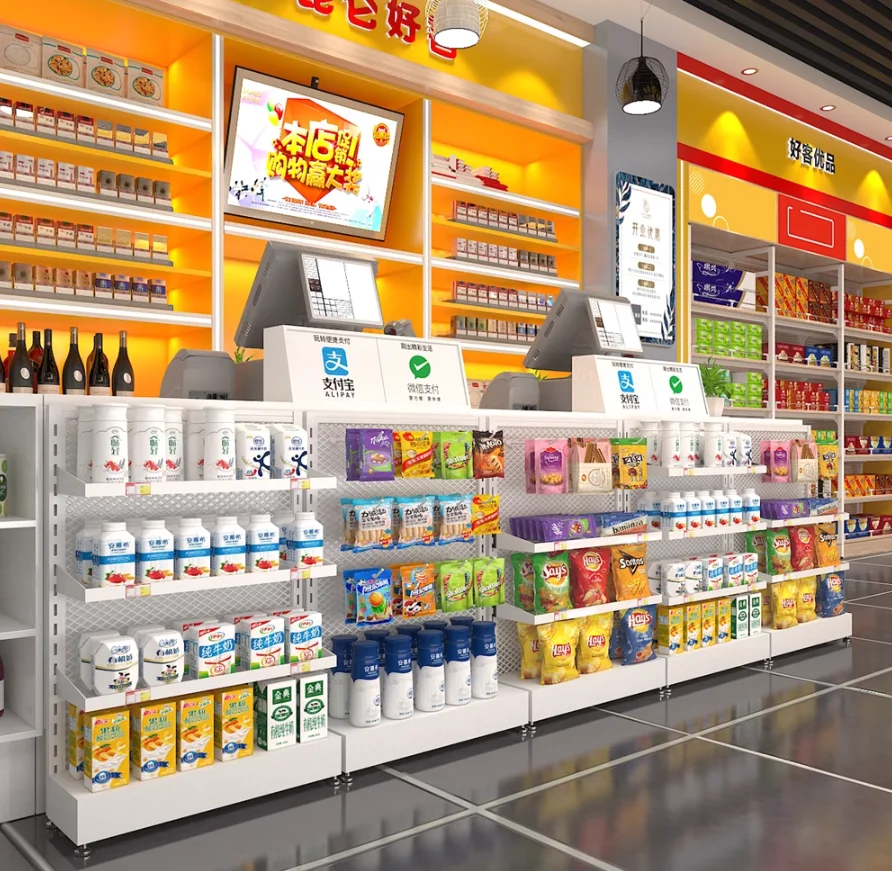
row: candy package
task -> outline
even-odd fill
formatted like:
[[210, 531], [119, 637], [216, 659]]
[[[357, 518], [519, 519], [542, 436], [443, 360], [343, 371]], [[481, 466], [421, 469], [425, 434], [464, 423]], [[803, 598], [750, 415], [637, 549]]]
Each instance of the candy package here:
[[817, 580], [816, 576], [809, 576], [798, 580], [797, 585], [796, 614], [798, 623], [804, 623], [811, 622], [817, 619], [816, 608], [816, 602]]
[[435, 496], [418, 496], [416, 497], [397, 497], [395, 503], [398, 510], [398, 548], [406, 548], [416, 546], [427, 546], [435, 543], [434, 512], [434, 506]]
[[656, 655], [654, 651], [653, 632], [656, 620], [656, 605], [631, 608], [620, 612], [620, 618], [623, 625], [623, 654], [622, 659], [623, 665], [639, 664], [654, 659]]
[[474, 592], [475, 607], [488, 607], [505, 603], [504, 580], [505, 558], [488, 558], [484, 557], [473, 560]]
[[823, 568], [838, 565], [841, 561], [837, 542], [838, 536], [836, 523], [826, 523], [816, 525], [815, 530], [815, 539], [816, 561], [817, 567]]
[[839, 446], [837, 442], [829, 443], [823, 443], [819, 442], [817, 445], [818, 463], [818, 477], [822, 479], [837, 479], [839, 468]]
[[791, 563], [793, 571], [802, 571], [815, 568], [815, 541], [814, 528], [810, 526], [796, 526], [788, 530], [791, 544]]
[[475, 479], [503, 478], [505, 471], [505, 456], [503, 430], [496, 431], [473, 431], [473, 471]]
[[593, 548], [570, 551], [570, 596], [572, 607], [579, 608], [599, 605], [608, 603], [608, 579], [610, 571], [611, 555], [609, 548]]
[[613, 613], [608, 613], [581, 618], [580, 623], [580, 630], [577, 663], [580, 674], [592, 674], [612, 668], [612, 663], [609, 656], [609, 646], [613, 623]]
[[517, 627], [520, 646], [521, 660], [521, 678], [526, 680], [539, 679], [541, 674], [541, 660], [539, 650], [539, 638], [536, 626], [517, 622]]
[[798, 584], [796, 580], [777, 583], [771, 585], [772, 611], [773, 620], [772, 625], [775, 630], [786, 629], [798, 625], [797, 614]]
[[579, 633], [579, 621], [571, 619], [538, 626], [537, 630], [541, 660], [541, 668], [540, 683], [544, 685], [553, 685], [577, 678], [579, 674], [576, 664]]
[[356, 499], [352, 500], [355, 513], [355, 521], [354, 552], [360, 552], [376, 549], [389, 549], [394, 546], [393, 529], [393, 497], [382, 497], [375, 499]]
[[345, 439], [346, 443], [347, 481], [375, 481], [394, 480], [393, 450], [393, 432], [389, 429], [371, 429], [347, 428]]
[[511, 560], [513, 573], [514, 595], [514, 606], [530, 613], [535, 613], [535, 587], [532, 555], [520, 553], [511, 553]]
[[468, 431], [433, 432], [433, 470], [435, 478], [444, 479], [469, 479], [473, 477], [472, 460], [472, 434]]
[[789, 529], [771, 529], [766, 531], [766, 570], [768, 574], [777, 575], [792, 571], [791, 550], [791, 543]]
[[834, 573], [818, 576], [818, 597], [820, 605], [820, 617], [829, 618], [839, 616], [845, 613], [844, 595], [845, 587], [845, 578], [844, 573]]
[[468, 560], [441, 562], [438, 567], [438, 580], [441, 607], [444, 612], [453, 612], [462, 611], [474, 607], [473, 574], [472, 562]]
[[646, 570], [646, 545], [642, 543], [615, 547], [611, 549], [611, 576], [617, 602], [639, 599], [650, 596], [650, 588]]
[[614, 489], [643, 489], [647, 487], [647, 438], [612, 438], [611, 443], [612, 481]]
[[470, 541], [472, 537], [472, 496], [468, 494], [450, 494], [437, 496], [435, 507], [435, 523], [437, 530], [437, 542], [441, 544]]
[[535, 613], [552, 613], [567, 610], [571, 607], [570, 598], [569, 557], [567, 551], [554, 554], [533, 554], [532, 559], [535, 589]]
[[402, 616], [409, 618], [433, 615], [437, 613], [436, 592], [436, 567], [431, 564], [399, 566], [399, 574], [402, 604], [401, 609]]
[[409, 478], [433, 478], [433, 437], [431, 431], [395, 431], [393, 435], [393, 460], [396, 477]]
[[609, 657], [614, 660], [622, 660], [624, 649], [624, 635], [625, 637], [624, 625], [617, 612], [612, 612], [613, 620], [613, 624], [609, 644]]
[[529, 439], [524, 442], [527, 473], [527, 481], [526, 492], [544, 494], [567, 493], [569, 481], [568, 454], [568, 445], [565, 439], [552, 440], [548, 439]]
[[353, 582], [355, 586], [356, 608], [356, 627], [376, 626], [393, 621], [392, 608], [392, 574], [389, 568], [356, 569], [353, 573]]
[[500, 496], [488, 494], [477, 494], [472, 497], [471, 512], [471, 533], [477, 536], [501, 533], [499, 508], [500, 504]]

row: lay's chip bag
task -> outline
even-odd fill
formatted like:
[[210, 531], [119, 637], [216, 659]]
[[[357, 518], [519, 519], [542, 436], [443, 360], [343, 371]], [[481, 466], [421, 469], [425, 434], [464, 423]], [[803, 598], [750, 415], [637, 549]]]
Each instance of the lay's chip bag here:
[[521, 678], [526, 680], [533, 679], [539, 679], [541, 674], [541, 659], [539, 649], [539, 640], [536, 626], [522, 623], [517, 624], [521, 655]]
[[623, 656], [622, 661], [624, 665], [638, 664], [655, 659], [653, 639], [654, 628], [656, 624], [656, 605], [631, 608], [619, 613], [624, 630]]
[[521, 553], [511, 553], [511, 560], [513, 572], [514, 596], [514, 605], [519, 608], [530, 613], [535, 613], [535, 588], [532, 559], [532, 555]]
[[561, 683], [578, 678], [579, 674], [576, 663], [579, 634], [579, 620], [565, 620], [535, 627], [538, 635], [541, 664], [540, 685], [551, 685]]
[[815, 607], [817, 586], [817, 577], [813, 576], [803, 578], [799, 579], [797, 589], [796, 612], [797, 622], [802, 623], [812, 622], [817, 619]]
[[533, 554], [532, 559], [535, 589], [535, 613], [553, 613], [570, 609], [570, 566], [568, 553], [566, 551], [556, 554]]
[[821, 608], [820, 612], [821, 617], [828, 618], [839, 616], [845, 612], [844, 597], [845, 579], [844, 572], [834, 573], [819, 576], [818, 594]]
[[798, 584], [796, 580], [774, 583], [770, 586], [772, 597], [773, 628], [777, 630], [790, 628], [798, 625], [797, 614]]
[[613, 613], [606, 613], [587, 617], [580, 620], [580, 636], [577, 661], [579, 674], [590, 674], [612, 668], [612, 663], [609, 656], [610, 637], [613, 629]]

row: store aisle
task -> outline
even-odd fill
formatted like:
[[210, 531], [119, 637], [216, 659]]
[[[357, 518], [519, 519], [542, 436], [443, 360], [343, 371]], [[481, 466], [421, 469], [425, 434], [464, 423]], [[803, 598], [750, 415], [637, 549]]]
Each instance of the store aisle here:
[[[650, 694], [541, 724], [533, 738], [507, 733], [357, 775], [351, 787], [319, 785], [98, 845], [87, 863], [75, 857], [65, 837], [48, 832], [41, 817], [6, 826], [34, 848], [33, 868], [61, 871], [87, 867], [111, 871], [140, 871], [189, 868], [193, 871], [310, 871], [321, 867], [344, 871], [549, 868], [558, 871], [591, 867], [614, 871], [703, 871], [726, 865], [738, 871], [798, 871], [821, 866], [839, 871], [877, 871], [888, 868], [892, 842], [892, 755], [886, 735], [892, 715], [892, 595], [881, 581], [861, 578], [884, 567], [858, 560], [848, 589], [856, 632], [850, 647], [836, 644], [776, 660], [773, 671], [750, 667], [677, 687], [665, 702]], [[0, 869], [18, 871], [31, 867], [7, 858], [0, 838]]]

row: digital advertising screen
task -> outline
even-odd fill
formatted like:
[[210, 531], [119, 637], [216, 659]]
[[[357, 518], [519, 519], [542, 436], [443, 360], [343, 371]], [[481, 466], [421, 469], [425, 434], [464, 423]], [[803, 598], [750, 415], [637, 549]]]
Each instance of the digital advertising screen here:
[[228, 189], [226, 213], [379, 240], [384, 238], [403, 120], [401, 114], [237, 67], [235, 77], [226, 154]]

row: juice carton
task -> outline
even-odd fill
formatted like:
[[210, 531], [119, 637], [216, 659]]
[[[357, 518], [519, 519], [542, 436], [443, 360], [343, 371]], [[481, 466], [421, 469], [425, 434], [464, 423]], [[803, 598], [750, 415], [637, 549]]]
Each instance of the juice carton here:
[[84, 715], [84, 765], [83, 770], [85, 787], [92, 792], [104, 791], [128, 785], [130, 772], [129, 757], [130, 732], [128, 710], [122, 709]]
[[256, 743], [259, 748], [269, 751], [291, 746], [296, 743], [297, 724], [296, 699], [297, 687], [295, 678], [263, 681], [254, 683], [254, 709], [256, 724]]
[[176, 700], [177, 771], [195, 770], [212, 765], [215, 757], [211, 751], [213, 744], [214, 701], [211, 695], [204, 694]]
[[139, 705], [131, 707], [131, 733], [130, 756], [131, 770], [134, 778], [140, 780], [152, 780], [175, 773], [176, 743], [176, 707], [174, 703], [162, 701], [144, 705]]
[[227, 762], [253, 755], [254, 712], [253, 707], [253, 687], [247, 686], [221, 690], [214, 694], [214, 737], [215, 757], [218, 761]]
[[320, 612], [295, 610], [273, 612], [274, 616], [281, 617], [284, 621], [285, 653], [285, 662], [292, 663], [306, 661], [322, 656], [322, 616]]
[[667, 655], [676, 655], [684, 652], [684, 616], [682, 607], [664, 606], [659, 606], [657, 610], [657, 639], [660, 652]]
[[749, 595], [742, 595], [733, 598], [731, 601], [731, 639], [735, 640], [748, 637], [749, 633], [749, 621], [750, 599]]
[[702, 618], [702, 611], [700, 603], [690, 603], [683, 606], [685, 650], [689, 651], [698, 650], [701, 646]]
[[327, 737], [328, 731], [327, 692], [327, 674], [321, 673], [316, 675], [301, 677], [298, 681], [297, 691], [298, 695], [297, 740], [302, 743]]
[[71, 776], [79, 780], [83, 778], [84, 762], [84, 723], [85, 713], [75, 705], [70, 703], [67, 706], [67, 719], [66, 723], [67, 733], [68, 760], [67, 769]]
[[717, 613], [716, 600], [708, 600], [701, 603], [701, 647], [708, 647], [716, 644], [716, 617]]
[[284, 621], [282, 617], [275, 616], [244, 619], [238, 624], [240, 669], [245, 670], [252, 670], [282, 665], [285, 661], [285, 644]]
[[760, 634], [762, 630], [762, 592], [758, 592], [749, 594], [749, 636]]
[[716, 643], [721, 644], [730, 641], [731, 637], [731, 613], [732, 607], [730, 598], [722, 598], [717, 600], [716, 605]]
[[190, 626], [184, 632], [186, 659], [188, 666], [188, 673], [192, 679], [228, 674], [235, 671], [235, 628], [232, 624], [216, 621], [208, 621]]

